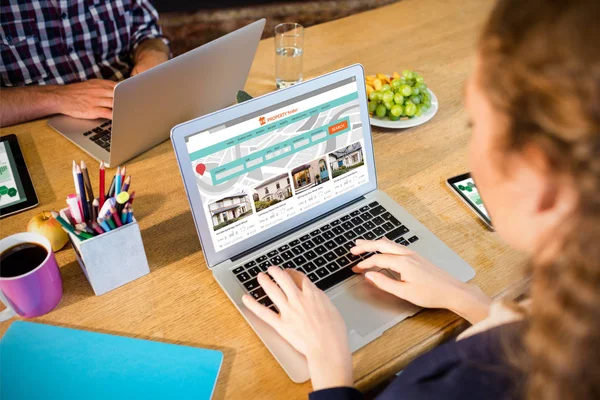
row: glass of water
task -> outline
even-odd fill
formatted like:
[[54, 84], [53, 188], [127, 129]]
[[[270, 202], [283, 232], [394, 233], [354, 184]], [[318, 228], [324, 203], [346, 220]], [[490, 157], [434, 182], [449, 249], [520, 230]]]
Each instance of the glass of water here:
[[297, 23], [282, 23], [275, 27], [276, 77], [276, 84], [278, 88], [285, 88], [293, 85], [302, 82], [303, 78], [302, 72], [303, 66], [303, 51], [304, 27]]

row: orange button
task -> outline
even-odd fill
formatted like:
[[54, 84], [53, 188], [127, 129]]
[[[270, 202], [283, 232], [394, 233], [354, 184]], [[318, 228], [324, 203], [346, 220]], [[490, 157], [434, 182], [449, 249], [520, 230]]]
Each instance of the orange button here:
[[344, 121], [336, 124], [329, 127], [329, 134], [332, 135], [338, 132], [348, 128], [348, 123], [345, 119]]

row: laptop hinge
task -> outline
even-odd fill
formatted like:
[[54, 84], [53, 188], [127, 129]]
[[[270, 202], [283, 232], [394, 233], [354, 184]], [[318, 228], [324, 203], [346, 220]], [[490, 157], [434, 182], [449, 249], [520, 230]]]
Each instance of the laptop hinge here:
[[259, 249], [279, 240], [283, 237], [287, 236], [304, 228], [323, 218], [333, 214], [340, 210], [345, 208], [355, 203], [366, 199], [363, 195], [328, 212], [310, 220], [273, 238], [266, 241], [243, 252], [231, 258], [232, 263], [238, 260], [243, 258]]

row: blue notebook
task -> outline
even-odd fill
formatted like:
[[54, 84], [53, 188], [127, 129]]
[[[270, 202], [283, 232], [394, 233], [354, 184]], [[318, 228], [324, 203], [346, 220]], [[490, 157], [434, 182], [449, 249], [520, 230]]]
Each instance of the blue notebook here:
[[212, 396], [223, 357], [219, 351], [149, 341], [27, 322], [17, 321], [12, 323], [0, 342], [0, 396], [1, 400], [59, 399], [208, 399]]

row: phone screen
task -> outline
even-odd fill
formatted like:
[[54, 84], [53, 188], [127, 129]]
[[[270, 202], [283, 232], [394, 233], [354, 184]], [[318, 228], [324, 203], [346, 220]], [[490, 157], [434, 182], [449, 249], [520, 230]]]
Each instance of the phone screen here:
[[490, 217], [484, 206], [483, 202], [472, 178], [468, 177], [462, 180], [452, 182], [451, 184], [458, 192], [462, 194], [465, 199], [475, 208], [479, 210], [489, 221]]

